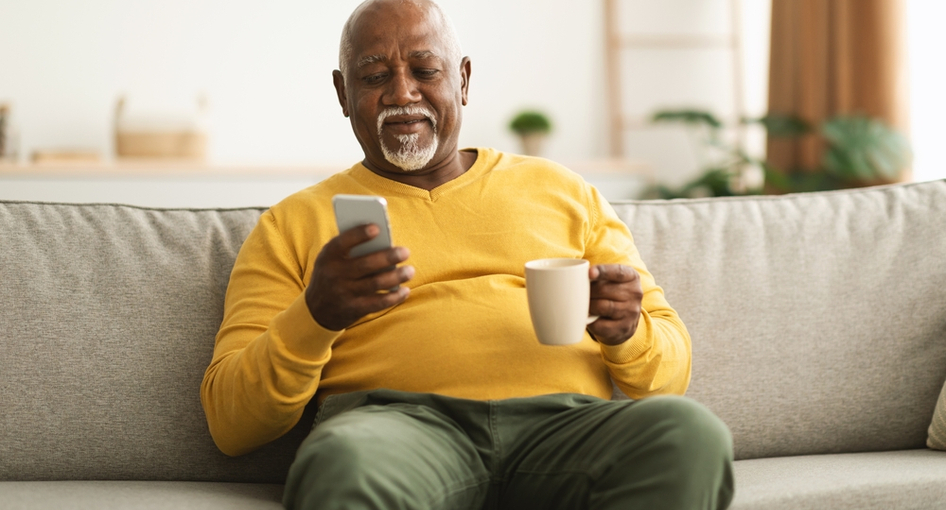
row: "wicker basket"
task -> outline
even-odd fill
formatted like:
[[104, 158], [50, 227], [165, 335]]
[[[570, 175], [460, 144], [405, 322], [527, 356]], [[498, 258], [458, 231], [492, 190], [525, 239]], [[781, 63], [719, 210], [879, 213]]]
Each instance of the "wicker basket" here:
[[[198, 127], [199, 123], [196, 119], [175, 119], [171, 123], [164, 119], [158, 119], [149, 123], [146, 119], [124, 118], [125, 98], [118, 99], [115, 116], [115, 151], [117, 156], [123, 158], [153, 158], [202, 161], [206, 159], [207, 147], [207, 133]], [[200, 112], [206, 108], [206, 99], [200, 98], [198, 102]]]
[[117, 131], [115, 143], [116, 153], [118, 157], [149, 158], [166, 158], [204, 160], [206, 156], [207, 138], [206, 133], [191, 131], [169, 132], [135, 132]]

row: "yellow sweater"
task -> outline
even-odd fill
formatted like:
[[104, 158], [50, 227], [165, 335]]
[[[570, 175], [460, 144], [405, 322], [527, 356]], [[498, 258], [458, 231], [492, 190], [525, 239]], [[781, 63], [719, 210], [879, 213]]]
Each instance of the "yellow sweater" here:
[[[220, 450], [233, 456], [251, 451], [291, 430], [311, 397], [378, 388], [435, 393], [470, 399], [496, 399], [568, 392], [610, 398], [612, 378], [632, 399], [659, 393], [684, 393], [690, 378], [690, 343], [688, 333], [641, 260], [626, 227], [599, 193], [574, 173], [549, 161], [478, 148], [477, 161], [465, 174], [429, 192], [377, 176], [360, 164], [291, 196], [265, 212], [245, 242], [235, 262], [212, 361], [202, 383], [201, 398], [212, 434]], [[311, 318], [303, 295], [320, 248], [337, 234], [331, 200], [338, 193], [382, 195], [387, 199], [394, 244], [409, 248], [416, 272], [407, 301], [395, 307], [369, 316], [341, 332], [327, 331]], [[531, 327], [524, 285], [524, 262], [550, 257], [586, 258], [592, 263], [621, 263], [633, 266], [642, 278], [644, 312], [635, 335], [620, 346], [601, 346], [588, 336], [578, 345], [540, 346]]]

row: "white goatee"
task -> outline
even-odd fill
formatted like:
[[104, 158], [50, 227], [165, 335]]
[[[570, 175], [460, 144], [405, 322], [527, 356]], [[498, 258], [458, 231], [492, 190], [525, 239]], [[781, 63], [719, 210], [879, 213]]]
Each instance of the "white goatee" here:
[[[425, 108], [414, 106], [406, 107], [392, 107], [384, 110], [378, 115], [377, 127], [381, 148], [386, 160], [404, 171], [411, 172], [422, 169], [430, 162], [435, 154], [439, 144], [439, 140], [436, 133], [436, 122], [432, 113]], [[431, 123], [433, 131], [433, 138], [431, 143], [421, 146], [418, 133], [395, 135], [400, 143], [399, 149], [395, 152], [386, 145], [382, 136], [382, 130], [384, 119], [394, 115], [424, 115]]]

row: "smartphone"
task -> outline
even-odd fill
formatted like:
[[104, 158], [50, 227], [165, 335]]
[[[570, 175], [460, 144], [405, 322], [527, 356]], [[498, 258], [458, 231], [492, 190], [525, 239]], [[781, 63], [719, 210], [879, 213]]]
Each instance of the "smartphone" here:
[[372, 239], [351, 249], [349, 256], [354, 258], [392, 247], [390, 227], [387, 211], [387, 203], [384, 197], [364, 195], [350, 195], [341, 194], [333, 196], [333, 205], [338, 229], [340, 233], [355, 227], [374, 223], [381, 229], [379, 235]]

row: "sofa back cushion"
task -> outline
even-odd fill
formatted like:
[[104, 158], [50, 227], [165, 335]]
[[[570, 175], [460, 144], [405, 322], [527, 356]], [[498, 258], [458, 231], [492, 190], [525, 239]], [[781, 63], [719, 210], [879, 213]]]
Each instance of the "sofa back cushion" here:
[[76, 205], [0, 202], [0, 480], [103, 479], [256, 481], [281, 483], [307, 426], [303, 423], [289, 436], [249, 456], [233, 459], [219, 453], [208, 431], [199, 399], [199, 385], [211, 358], [216, 330], [221, 320], [224, 294], [235, 255], [260, 214], [260, 209], [208, 210], [158, 210], [112, 205]]
[[[935, 403], [946, 375], [946, 181], [868, 189], [776, 197], [615, 203], [615, 209], [630, 226], [641, 253], [690, 330], [693, 342], [693, 378], [688, 394], [716, 412], [733, 430], [737, 458], [923, 447]], [[209, 362], [233, 259], [263, 210], [163, 210], [114, 205], [83, 205], [0, 202], [0, 480], [107, 479], [248, 481], [281, 483], [314, 414], [311, 408], [292, 432], [257, 452], [238, 458], [225, 457], [212, 443], [199, 401], [199, 383]]]
[[707, 405], [727, 423], [733, 432], [736, 458], [922, 448], [938, 394], [946, 377], [946, 180], [854, 190], [782, 196], [624, 203], [614, 205], [619, 215], [630, 227], [643, 257], [692, 335], [693, 373], [688, 395]]

